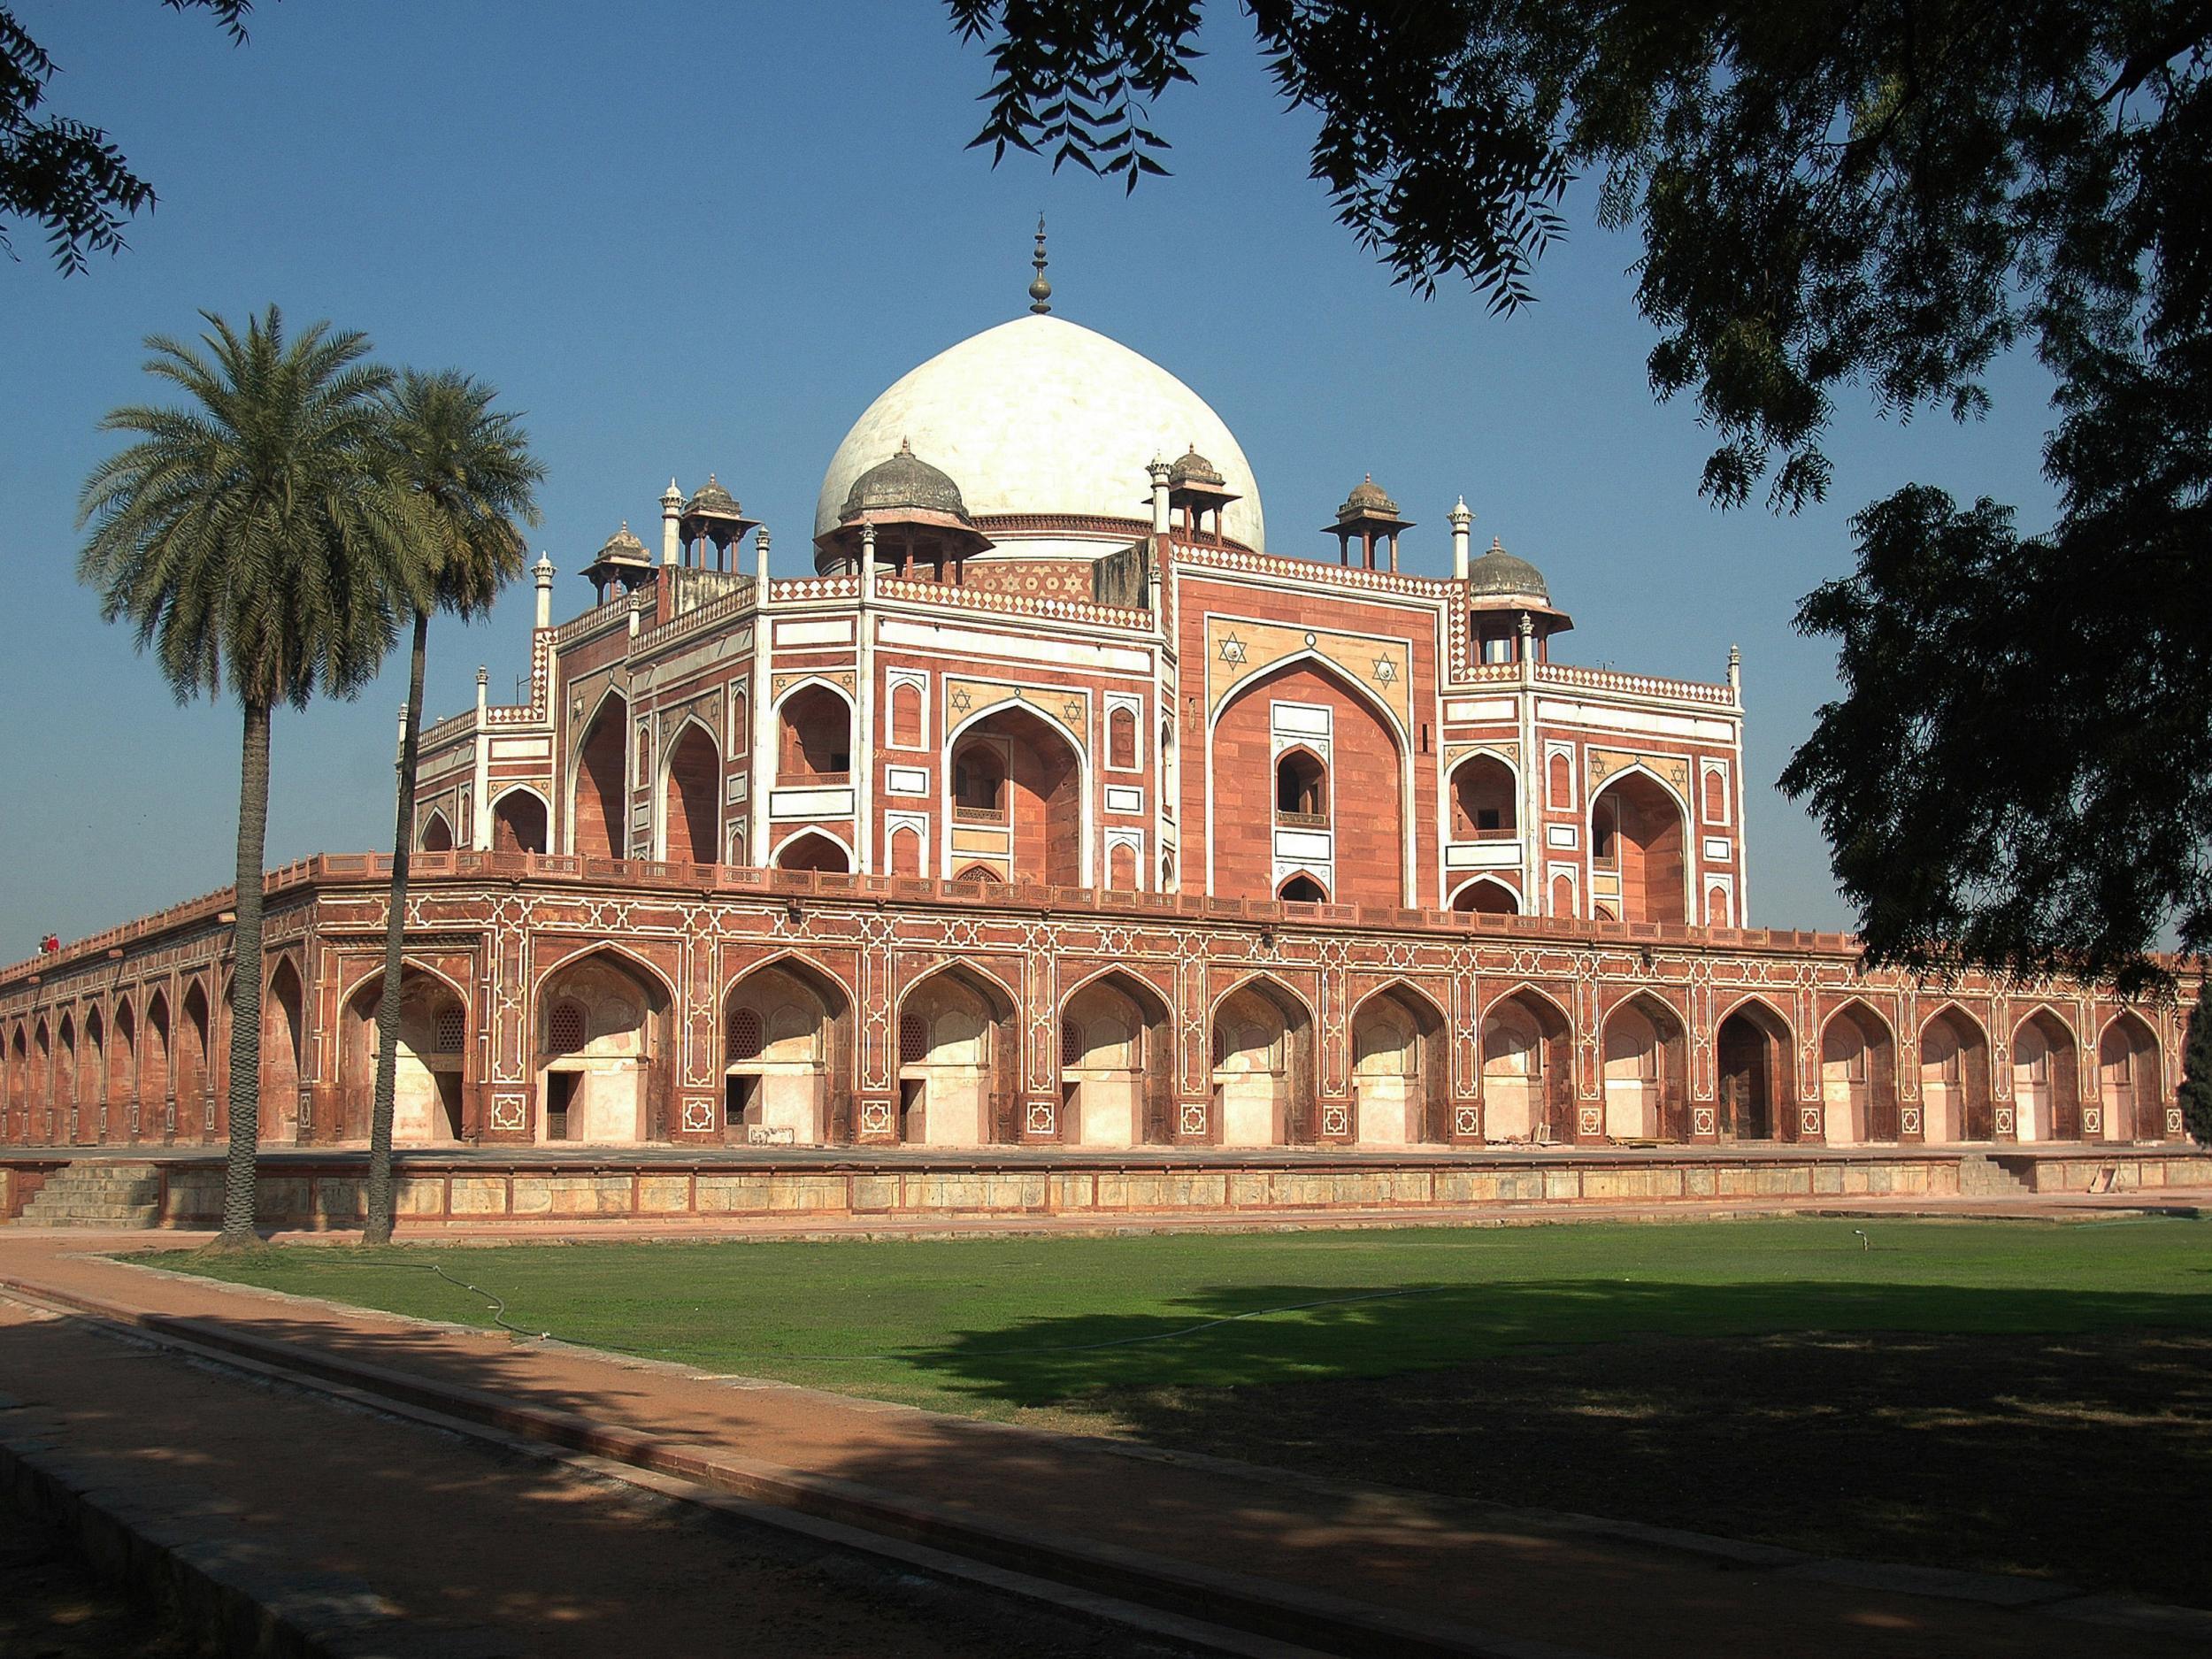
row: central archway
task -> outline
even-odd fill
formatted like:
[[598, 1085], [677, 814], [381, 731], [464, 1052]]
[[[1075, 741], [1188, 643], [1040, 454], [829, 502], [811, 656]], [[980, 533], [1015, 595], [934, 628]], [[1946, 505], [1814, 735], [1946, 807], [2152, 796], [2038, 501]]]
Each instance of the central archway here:
[[1563, 1010], [1548, 997], [1525, 987], [1495, 1000], [1483, 1018], [1480, 1029], [1484, 1138], [1488, 1141], [1564, 1143], [1574, 1140], [1574, 1080], [1571, 1024]]
[[2109, 1140], [2153, 1140], [2162, 1137], [2163, 1118], [2160, 1056], [2157, 1038], [2147, 1023], [2131, 1012], [2122, 1012], [2108, 1025], [2100, 1042], [2100, 1077], [2103, 1135]]
[[1174, 1110], [1173, 1041], [1171, 1010], [1157, 992], [1132, 974], [1118, 970], [1086, 982], [1067, 998], [1061, 1014], [1062, 1140], [1069, 1144], [1112, 1149], [1171, 1141]]
[[1074, 887], [1090, 886], [1083, 757], [1065, 733], [1032, 710], [1018, 706], [995, 710], [957, 732], [949, 757], [953, 801], [949, 816], [953, 858], [980, 856], [997, 865], [1007, 880]]
[[2022, 1141], [2065, 1141], [2080, 1139], [2078, 1069], [2071, 1031], [2048, 1009], [2039, 1009], [2022, 1021], [2016, 1030], [2012, 1045], [2016, 1138]]
[[1657, 997], [1641, 992], [1616, 1005], [1602, 1026], [1606, 1134], [1616, 1141], [1684, 1141], [1688, 1139], [1686, 1102], [1686, 1048], [1681, 1018]]
[[795, 957], [784, 957], [751, 970], [733, 983], [725, 999], [723, 1140], [730, 1144], [812, 1145], [850, 1141], [851, 1003], [841, 987], [826, 972]]
[[1389, 1146], [1439, 1142], [1448, 1138], [1449, 1066], [1443, 1043], [1444, 1017], [1432, 1000], [1404, 985], [1393, 985], [1377, 992], [1357, 1006], [1352, 1022], [1356, 1137], [1363, 1144]]
[[1656, 780], [1643, 771], [1630, 771], [1608, 784], [1592, 800], [1590, 842], [1593, 850], [1594, 893], [1602, 910], [1609, 901], [1617, 921], [1680, 924], [1687, 920], [1686, 818], [1680, 803]]
[[[399, 1028], [396, 1057], [392, 1138], [395, 1145], [457, 1144], [465, 1138], [467, 1013], [462, 999], [444, 980], [411, 966], [402, 968]], [[340, 1036], [340, 1135], [349, 1140], [365, 1140], [371, 1134], [383, 977], [380, 971], [371, 975], [349, 999]]]
[[1018, 1140], [1020, 1027], [1013, 999], [989, 977], [957, 963], [935, 971], [910, 988], [899, 1005], [900, 1139], [910, 1144], [964, 1148]]
[[1898, 1141], [1899, 1130], [1893, 1044], [1888, 1023], [1863, 1001], [1845, 1002], [1829, 1019], [1822, 1034], [1822, 1086], [1825, 1136], [1831, 1146]]
[[1954, 1005], [1937, 1011], [1923, 1025], [1919, 1043], [1924, 1140], [1931, 1144], [1990, 1141], [1993, 1134], [1988, 1042], [1980, 1026]]
[[1311, 1019], [1303, 1003], [1279, 982], [1261, 977], [1244, 983], [1222, 1000], [1214, 1011], [1211, 1041], [1214, 1092], [1210, 1136], [1215, 1144], [1231, 1147], [1271, 1147], [1311, 1141], [1315, 1094], [1315, 1072]]
[[663, 1138], [671, 1087], [670, 992], [658, 978], [621, 953], [602, 948], [569, 961], [547, 976], [537, 990], [534, 1025], [538, 1101], [535, 1136], [540, 1141], [626, 1145]]
[[1786, 1020], [1764, 1002], [1754, 997], [1738, 1005], [1719, 1025], [1715, 1036], [1718, 1080], [1715, 1130], [1718, 1140], [1724, 1141], [1785, 1140], [1793, 1102], [1790, 1064], [1793, 1045]]

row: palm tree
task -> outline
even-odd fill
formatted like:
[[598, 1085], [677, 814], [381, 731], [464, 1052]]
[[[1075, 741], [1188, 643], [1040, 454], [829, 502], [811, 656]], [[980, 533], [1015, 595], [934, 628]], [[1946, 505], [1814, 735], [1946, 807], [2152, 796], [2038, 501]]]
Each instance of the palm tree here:
[[488, 611], [501, 588], [523, 569], [524, 542], [513, 521], [538, 522], [534, 487], [545, 477], [514, 414], [492, 412], [493, 389], [454, 371], [429, 374], [404, 371], [384, 398], [395, 476], [411, 496], [408, 602], [413, 626], [378, 1027], [365, 1243], [388, 1243], [392, 1228], [391, 1150], [401, 1002], [403, 933], [411, 846], [427, 627], [434, 609], [470, 618]]
[[229, 1044], [229, 1138], [221, 1247], [256, 1243], [264, 861], [273, 708], [282, 702], [303, 708], [314, 693], [350, 697], [373, 678], [396, 638], [395, 589], [410, 514], [406, 495], [391, 484], [380, 400], [391, 377], [366, 362], [367, 338], [317, 323], [289, 341], [273, 304], [241, 335], [219, 317], [204, 311], [204, 350], [165, 336], [149, 337], [147, 372], [184, 392], [186, 407], [122, 406], [100, 426], [138, 440], [93, 469], [81, 494], [78, 523], [92, 532], [79, 557], [79, 578], [101, 591], [104, 618], [131, 622], [141, 650], [150, 646], [180, 703], [228, 689], [243, 708], [243, 734], [235, 867], [234, 1015]]

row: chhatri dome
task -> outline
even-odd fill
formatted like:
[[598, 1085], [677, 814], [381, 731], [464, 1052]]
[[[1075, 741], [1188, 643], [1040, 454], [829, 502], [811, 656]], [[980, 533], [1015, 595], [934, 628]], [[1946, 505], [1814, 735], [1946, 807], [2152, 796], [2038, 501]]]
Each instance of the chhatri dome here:
[[[1009, 539], [1110, 540], [1119, 546], [1150, 526], [1147, 465], [1194, 449], [1209, 458], [1235, 496], [1223, 513], [1225, 535], [1255, 549], [1263, 546], [1263, 509], [1248, 463], [1228, 427], [1204, 401], [1164, 368], [1098, 333], [1040, 310], [982, 332], [930, 358], [887, 388], [862, 414], [834, 452], [823, 481], [814, 523], [818, 540], [835, 530], [856, 479], [908, 445], [957, 485], [967, 511], [1004, 551]], [[1002, 515], [1096, 518], [1125, 521], [1107, 531], [993, 524]]]

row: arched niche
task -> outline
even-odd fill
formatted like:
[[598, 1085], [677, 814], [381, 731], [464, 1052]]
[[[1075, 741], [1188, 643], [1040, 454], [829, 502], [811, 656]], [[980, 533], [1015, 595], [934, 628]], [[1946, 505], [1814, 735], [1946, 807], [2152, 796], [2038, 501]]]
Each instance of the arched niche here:
[[571, 845], [574, 853], [585, 857], [616, 858], [626, 856], [627, 794], [626, 770], [628, 717], [627, 703], [618, 694], [609, 694], [597, 707], [579, 746], [573, 773]]
[[1175, 1110], [1173, 1031], [1170, 1009], [1157, 992], [1133, 975], [1116, 970], [1084, 983], [1064, 1000], [1061, 1015], [1062, 1140], [1070, 1144], [1109, 1149], [1171, 1141]]
[[1755, 997], [1738, 1004], [1719, 1024], [1715, 1037], [1717, 1079], [1715, 1132], [1721, 1142], [1793, 1140], [1795, 1095], [1792, 1067], [1793, 1043], [1788, 1023], [1777, 1010]]
[[1358, 1005], [1352, 1020], [1353, 1070], [1356, 1139], [1363, 1144], [1386, 1147], [1439, 1142], [1448, 1138], [1449, 1057], [1444, 1044], [1445, 1021], [1432, 999], [1401, 984], [1380, 989]]
[[1626, 922], [1678, 923], [1686, 922], [1686, 833], [1682, 806], [1666, 788], [1646, 772], [1631, 770], [1617, 776], [1592, 799], [1590, 841], [1594, 872], [1617, 879], [1617, 896], [1611, 904], [1617, 918]]
[[1316, 1074], [1312, 1021], [1302, 1002], [1279, 982], [1264, 977], [1247, 981], [1221, 1000], [1213, 1011], [1211, 1034], [1214, 1094], [1211, 1126], [1214, 1143], [1232, 1147], [1271, 1147], [1312, 1141]]
[[908, 1144], [964, 1148], [1019, 1140], [1020, 1029], [1015, 1003], [1004, 989], [982, 973], [956, 964], [936, 971], [910, 987], [898, 1004], [900, 1138]]
[[1893, 1040], [1887, 1022], [1866, 1003], [1854, 999], [1837, 1010], [1823, 1026], [1821, 1073], [1824, 1133], [1830, 1145], [1895, 1142], [1899, 1138]]
[[796, 957], [784, 957], [750, 970], [733, 984], [724, 1000], [723, 1048], [724, 1071], [723, 1140], [733, 1145], [815, 1145], [851, 1141], [851, 1001], [831, 974]]
[[265, 1143], [296, 1140], [304, 1028], [304, 994], [299, 972], [289, 956], [280, 959], [271, 972], [261, 1011], [260, 1102], [257, 1123], [258, 1139]]
[[2015, 1029], [2012, 1048], [2016, 1137], [2022, 1141], [2071, 1141], [2080, 1139], [2078, 1062], [2072, 1033], [2049, 1009], [2038, 1009], [2022, 1020]]
[[127, 996], [116, 1004], [105, 1093], [106, 1130], [103, 1139], [135, 1139], [138, 1125], [139, 1047], [136, 1015]]
[[826, 685], [812, 682], [795, 688], [779, 703], [778, 781], [788, 787], [848, 782], [851, 773], [852, 710], [844, 697]]
[[9, 1038], [7, 1080], [5, 1102], [9, 1140], [15, 1144], [28, 1144], [35, 1133], [31, 1125], [31, 1055], [25, 1028], [19, 1023]]
[[52, 1071], [52, 1095], [57, 1117], [60, 1118], [69, 1141], [76, 1141], [82, 1113], [78, 1095], [78, 1057], [75, 1025], [70, 1013], [64, 1011], [57, 1023], [55, 1056]]
[[[1407, 902], [1404, 788], [1407, 746], [1392, 714], [1363, 687], [1318, 657], [1302, 656], [1250, 678], [1225, 700], [1210, 728], [1212, 892], [1225, 898], [1268, 898], [1278, 892], [1274, 843], [1253, 815], [1277, 800], [1276, 756], [1283, 749], [1308, 748], [1326, 764], [1326, 828], [1284, 824], [1284, 835], [1303, 837], [1293, 857], [1319, 866], [1320, 856], [1302, 849], [1325, 833], [1332, 866], [1325, 882], [1333, 902], [1396, 908]], [[1326, 710], [1325, 755], [1317, 729]]]
[[419, 849], [426, 853], [442, 853], [452, 850], [455, 845], [455, 838], [452, 827], [442, 810], [434, 808], [424, 820], [419, 840]]
[[173, 1024], [167, 991], [157, 988], [149, 997], [140, 1056], [140, 1100], [143, 1110], [164, 1112], [162, 1128], [165, 1133], [174, 1124], [165, 1114], [173, 1102], [173, 1073], [172, 1054], [172, 1028]]
[[77, 1097], [81, 1107], [77, 1130], [72, 1140], [86, 1143], [96, 1143], [104, 1138], [106, 1124], [107, 1046], [106, 1023], [98, 1006], [93, 1006], [85, 1015]]
[[1512, 915], [1521, 913], [1518, 897], [1512, 888], [1499, 879], [1485, 876], [1463, 883], [1453, 895], [1450, 909], [1460, 913]]
[[1014, 705], [994, 710], [956, 733], [951, 752], [950, 780], [953, 790], [951, 824], [1005, 830], [1012, 881], [1077, 887], [1092, 885], [1087, 872], [1087, 792], [1083, 756], [1061, 729], [1026, 707]]
[[1615, 1141], [1678, 1142], [1688, 1140], [1686, 1041], [1681, 1018], [1657, 997], [1640, 993], [1616, 1005], [1604, 1021], [1602, 1044], [1606, 1134]]
[[212, 1023], [205, 987], [196, 979], [188, 983], [182, 997], [175, 1045], [175, 1088], [178, 1105], [178, 1137], [188, 1141], [206, 1141], [213, 1133], [212, 1081], [210, 1063]]
[[2162, 1079], [2158, 1040], [2147, 1023], [2133, 1013], [2123, 1011], [2108, 1025], [2099, 1044], [2099, 1073], [2103, 1135], [2108, 1140], [2156, 1140], [2163, 1135]]
[[1918, 1041], [1924, 1141], [1932, 1144], [1990, 1141], [1993, 1135], [1989, 1044], [1981, 1026], [1955, 1005], [1939, 1010], [1924, 1023]]
[[544, 802], [529, 788], [511, 788], [498, 797], [492, 808], [494, 851], [543, 854], [549, 849], [548, 814]]
[[1574, 1140], [1575, 1091], [1571, 1026], [1563, 1010], [1548, 997], [1525, 988], [1496, 999], [1483, 1016], [1480, 1035], [1484, 1138], [1492, 1142], [1565, 1143]]
[[846, 848], [829, 834], [818, 831], [806, 831], [793, 836], [780, 846], [773, 856], [774, 867], [785, 870], [823, 873], [843, 874], [851, 873], [851, 857]]
[[1291, 827], [1325, 828], [1330, 821], [1331, 794], [1327, 765], [1312, 749], [1301, 743], [1284, 749], [1274, 759], [1274, 796], [1276, 822]]
[[535, 1135], [541, 1142], [627, 1145], [661, 1138], [671, 1090], [670, 994], [658, 978], [620, 953], [602, 949], [564, 963], [541, 980], [536, 995], [533, 1025], [538, 1093]]
[[667, 754], [664, 775], [663, 798], [665, 857], [672, 862], [713, 865], [722, 862], [721, 836], [722, 761], [718, 747], [706, 728], [696, 721], [687, 722]]
[[[400, 1021], [396, 1057], [392, 1138], [395, 1145], [453, 1145], [468, 1133], [465, 1107], [469, 1025], [467, 1007], [451, 986], [434, 975], [408, 965], [401, 972]], [[339, 1103], [343, 1137], [365, 1141], [371, 1133], [379, 1045], [378, 1024], [384, 978], [380, 972], [372, 975], [348, 998], [340, 1033]]]
[[1301, 871], [1286, 878], [1278, 888], [1276, 896], [1280, 902], [1300, 903], [1325, 903], [1329, 902], [1328, 890], [1312, 872]]
[[1517, 840], [1517, 781], [1512, 770], [1496, 756], [1479, 754], [1466, 757], [1454, 768], [1450, 781], [1450, 840], [1456, 841]]

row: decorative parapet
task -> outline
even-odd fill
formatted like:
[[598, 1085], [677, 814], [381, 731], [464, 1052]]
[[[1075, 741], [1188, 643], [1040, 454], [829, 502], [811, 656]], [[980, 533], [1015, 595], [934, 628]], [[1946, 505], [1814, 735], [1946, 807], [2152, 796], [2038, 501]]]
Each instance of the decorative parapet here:
[[550, 630], [548, 637], [555, 647], [565, 647], [603, 632], [618, 628], [626, 628], [633, 601], [628, 595], [619, 595]]
[[1007, 593], [909, 580], [879, 573], [876, 592], [879, 599], [995, 613], [1030, 616], [1055, 621], [1149, 631], [1153, 621], [1148, 611], [1040, 595]]
[[857, 598], [859, 594], [858, 576], [833, 576], [772, 580], [769, 588], [769, 602], [775, 604]]
[[[1534, 664], [1537, 683], [1620, 694], [1707, 703], [1731, 709], [1738, 705], [1735, 693], [1729, 686], [1543, 663]], [[1485, 667], [1517, 666], [1491, 664]]]
[[1180, 565], [1257, 575], [1317, 586], [1381, 593], [1417, 599], [1432, 603], [1447, 601], [1457, 585], [1450, 580], [1247, 551], [1186, 541], [1178, 535], [1172, 541], [1174, 557]]

